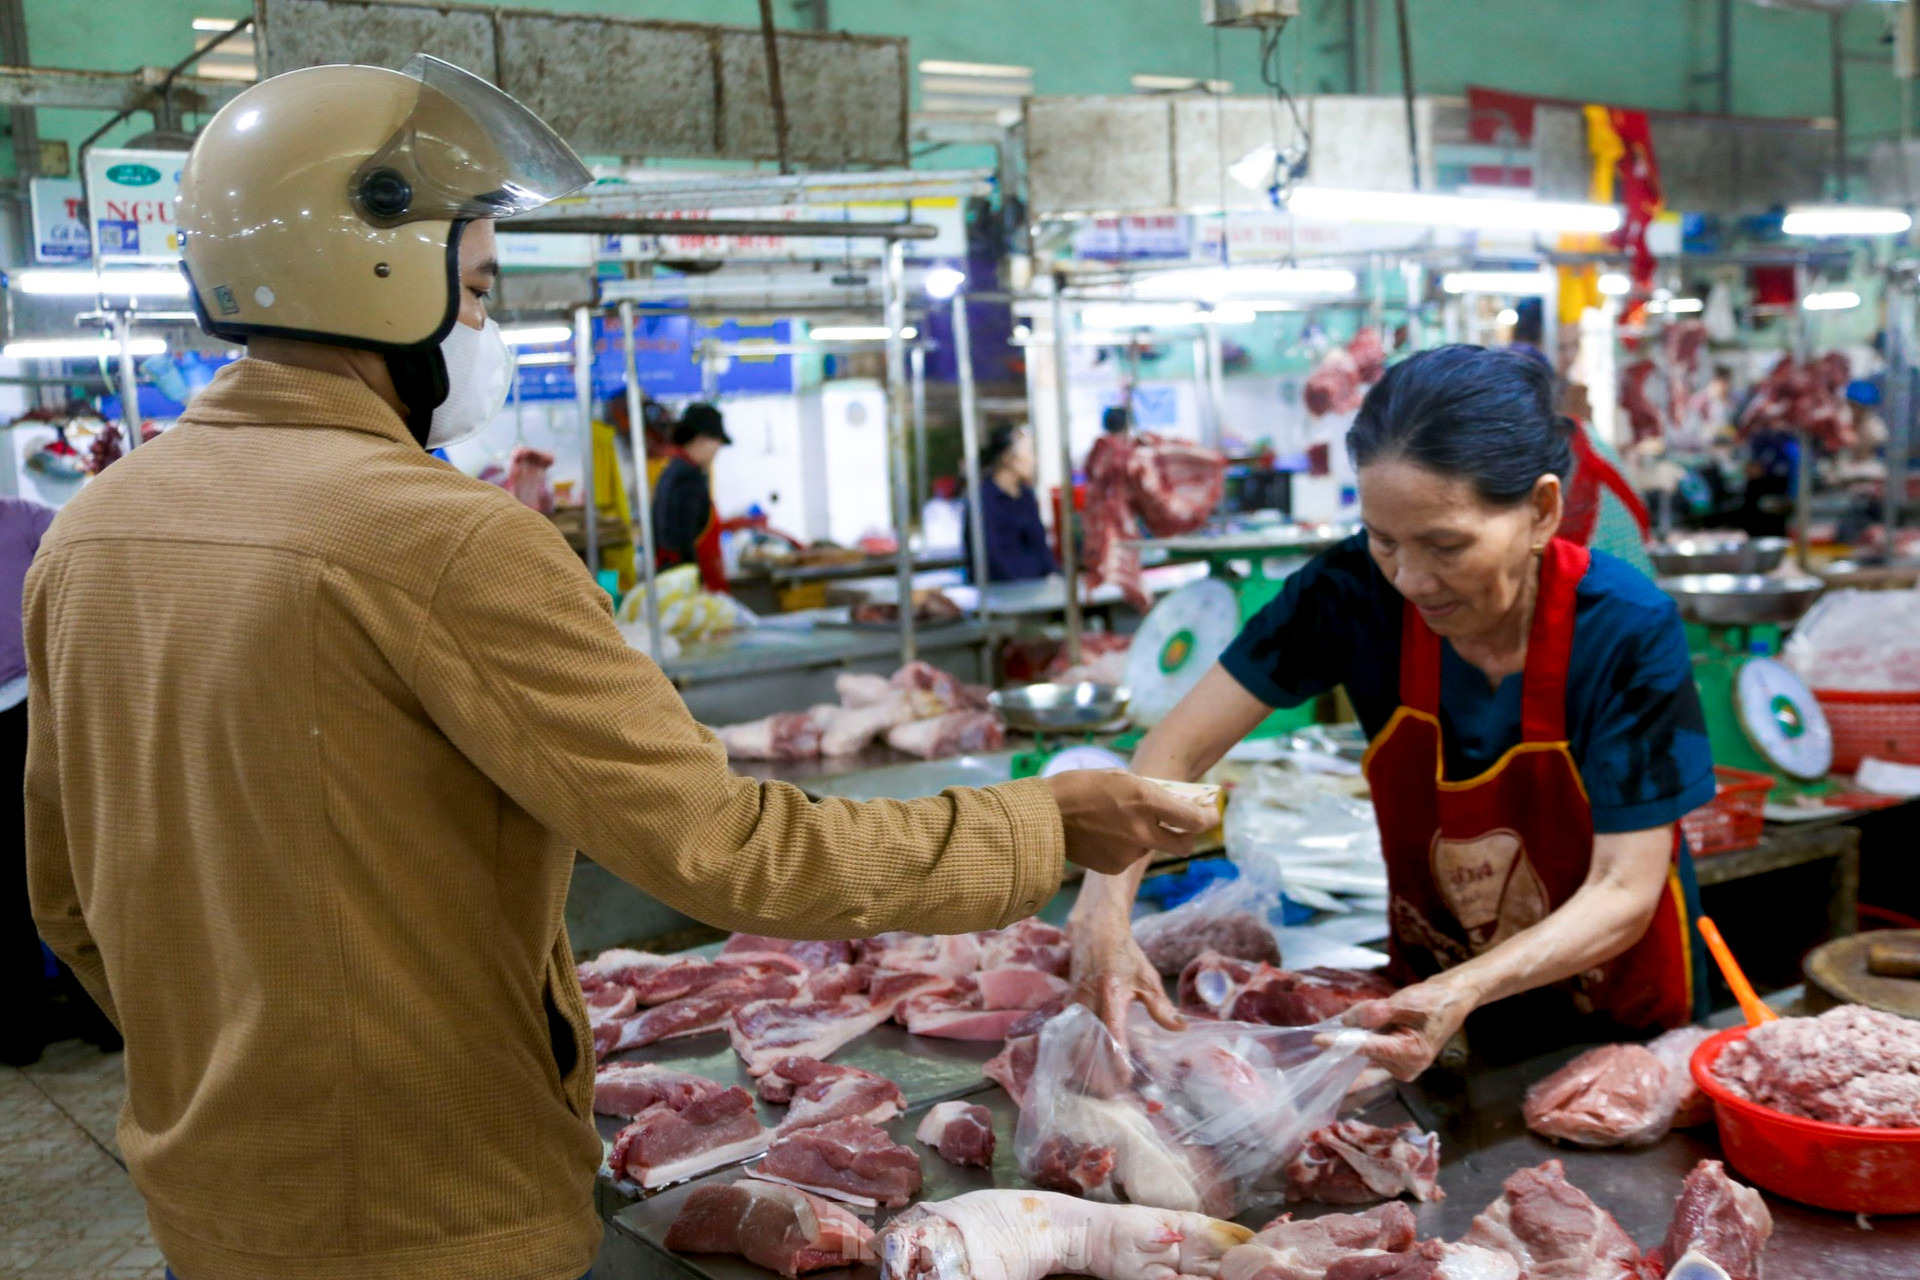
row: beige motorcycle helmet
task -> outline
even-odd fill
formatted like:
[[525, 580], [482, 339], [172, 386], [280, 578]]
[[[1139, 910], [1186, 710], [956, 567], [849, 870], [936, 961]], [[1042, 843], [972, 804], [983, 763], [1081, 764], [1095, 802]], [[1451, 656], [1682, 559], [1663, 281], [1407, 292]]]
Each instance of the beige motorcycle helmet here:
[[221, 109], [199, 135], [182, 169], [177, 214], [194, 308], [206, 333], [241, 344], [254, 335], [271, 335], [370, 350], [385, 355], [417, 435], [446, 395], [448, 381], [438, 347], [457, 319], [460, 300], [458, 257], [461, 231], [470, 220], [523, 214], [587, 185], [592, 176], [573, 151], [546, 123], [498, 88], [450, 63], [419, 53], [399, 71], [364, 65], [323, 66], [289, 72], [251, 86]]

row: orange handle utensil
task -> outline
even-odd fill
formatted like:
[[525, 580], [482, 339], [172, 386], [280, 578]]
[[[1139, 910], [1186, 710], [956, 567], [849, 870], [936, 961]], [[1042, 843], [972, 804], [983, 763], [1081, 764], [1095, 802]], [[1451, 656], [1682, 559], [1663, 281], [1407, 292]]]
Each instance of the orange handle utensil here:
[[1739, 1004], [1750, 1028], [1778, 1019], [1778, 1015], [1759, 998], [1741, 969], [1711, 918], [1702, 916], [1697, 918], [1697, 927]]

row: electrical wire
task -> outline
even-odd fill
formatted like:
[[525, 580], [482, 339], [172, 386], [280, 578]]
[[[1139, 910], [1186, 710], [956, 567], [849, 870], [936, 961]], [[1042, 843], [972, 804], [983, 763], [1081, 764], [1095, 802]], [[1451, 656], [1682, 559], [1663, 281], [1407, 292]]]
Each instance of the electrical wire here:
[[[1276, 194], [1282, 194], [1307, 172], [1312, 148], [1312, 135], [1298, 102], [1285, 85], [1281, 71], [1280, 42], [1284, 28], [1266, 28], [1261, 31], [1260, 76], [1262, 83], [1272, 94], [1269, 109], [1274, 146], [1280, 160], [1275, 176]], [[1280, 141], [1281, 112], [1283, 108], [1290, 116], [1298, 143], [1296, 148], [1282, 148]]]

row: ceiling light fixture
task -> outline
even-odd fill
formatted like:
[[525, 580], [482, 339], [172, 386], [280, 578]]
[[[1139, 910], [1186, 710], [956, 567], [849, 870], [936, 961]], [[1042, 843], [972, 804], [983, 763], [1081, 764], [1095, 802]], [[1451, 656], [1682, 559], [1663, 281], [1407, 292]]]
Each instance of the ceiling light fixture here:
[[186, 278], [179, 270], [153, 269], [96, 272], [65, 270], [25, 270], [10, 275], [11, 284], [23, 292], [36, 295], [88, 297], [102, 295], [140, 297], [184, 297], [190, 289]]
[[1443, 290], [1450, 294], [1500, 294], [1524, 296], [1545, 296], [1553, 286], [1553, 277], [1544, 272], [1534, 271], [1460, 271], [1446, 273], [1442, 279]]
[[1801, 303], [1807, 311], [1833, 311], [1854, 309], [1861, 305], [1862, 299], [1858, 293], [1850, 290], [1838, 290], [1807, 294]]
[[503, 329], [500, 335], [509, 346], [542, 345], [572, 340], [573, 330], [569, 325], [556, 324], [543, 326], [528, 326]]

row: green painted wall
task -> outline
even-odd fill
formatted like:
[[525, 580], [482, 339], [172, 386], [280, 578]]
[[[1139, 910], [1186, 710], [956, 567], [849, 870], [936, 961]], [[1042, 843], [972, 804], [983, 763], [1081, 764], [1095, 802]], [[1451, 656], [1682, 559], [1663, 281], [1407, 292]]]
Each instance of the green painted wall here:
[[[1689, 86], [1689, 75], [1712, 67], [1712, 0], [1411, 0], [1416, 84], [1424, 91], [1454, 94], [1475, 83], [1549, 95], [1671, 109], [1710, 106], [1711, 86]], [[1134, 72], [1225, 77], [1242, 93], [1259, 90], [1254, 34], [1210, 31], [1201, 24], [1196, 0], [828, 0], [836, 29], [908, 36], [914, 57], [1031, 65], [1038, 93], [1126, 93]], [[169, 64], [191, 51], [193, 17], [243, 16], [246, 0], [26, 0], [29, 42], [36, 65], [118, 69]], [[1826, 17], [1815, 14], [1763, 9], [1741, 0], [1735, 6], [1735, 111], [1744, 114], [1811, 116], [1831, 114]], [[1346, 54], [1333, 47], [1345, 35], [1338, 2], [1305, 0], [1306, 13], [1284, 36], [1282, 62], [1288, 81], [1310, 91], [1346, 89]], [[526, 7], [742, 24], [757, 22], [757, 0], [522, 0]], [[1856, 61], [1848, 66], [1850, 131], [1861, 140], [1898, 132], [1899, 94], [1887, 66]], [[1849, 13], [1845, 28], [1850, 50], [1884, 57], [1885, 14], [1870, 4]], [[42, 133], [77, 141], [106, 117], [89, 113], [42, 111]], [[1381, 91], [1399, 89], [1398, 50], [1388, 18], [1379, 46]], [[797, 22], [789, 0], [776, 0], [782, 24]], [[1378, 0], [1381, 14], [1392, 15], [1391, 0]]]

